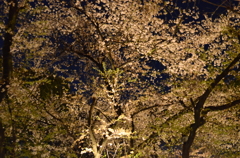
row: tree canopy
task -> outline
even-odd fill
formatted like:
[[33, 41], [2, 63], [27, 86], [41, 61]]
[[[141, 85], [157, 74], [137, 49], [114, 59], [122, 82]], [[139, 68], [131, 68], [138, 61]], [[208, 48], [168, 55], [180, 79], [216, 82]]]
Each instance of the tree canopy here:
[[[240, 12], [238, 3], [223, 2], [219, 4], [204, 0], [204, 2], [217, 7], [213, 12], [201, 11], [198, 1], [183, 1], [180, 5], [178, 1], [156, 0], [71, 0], [67, 1], [51, 0], [20, 0], [4, 0], [1, 5], [2, 21], [0, 31], [2, 38], [1, 58], [0, 103], [0, 157], [4, 158], [27, 157], [62, 157], [97, 158], [104, 157], [108, 158], [167, 157], [240, 157], [240, 126], [239, 122], [240, 112], [240, 77], [239, 73], [240, 49], [240, 35], [239, 26]], [[220, 8], [225, 8], [224, 12], [216, 12]]]

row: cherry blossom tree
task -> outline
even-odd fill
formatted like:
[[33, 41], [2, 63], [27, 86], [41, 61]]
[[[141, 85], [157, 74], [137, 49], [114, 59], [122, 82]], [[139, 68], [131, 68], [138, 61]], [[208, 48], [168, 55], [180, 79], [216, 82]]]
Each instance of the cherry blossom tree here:
[[[1, 87], [1, 138], [5, 143], [1, 144], [1, 153], [3, 158], [6, 146], [13, 148], [5, 153], [10, 156], [65, 157], [160, 157], [181, 156], [185, 158], [191, 156], [215, 156], [239, 154], [239, 133], [238, 124], [240, 96], [239, 91], [239, 22], [238, 5], [226, 14], [213, 19], [206, 14], [201, 15], [197, 8], [179, 8], [175, 3], [162, 0], [141, 1], [135, 0], [121, 0], [117, 1], [103, 0], [87, 1], [83, 0], [71, 1], [52, 1], [26, 2], [19, 8], [20, 3], [13, 1], [5, 5], [11, 20], [10, 13], [15, 13], [14, 18], [19, 20], [19, 26], [11, 22], [11, 32], [17, 28], [16, 33], [11, 33], [12, 43], [4, 44], [3, 55], [3, 71]], [[14, 56], [8, 64], [11, 69], [6, 66], [4, 53]], [[10, 8], [14, 8], [22, 11], [17, 14]], [[9, 29], [4, 29], [7, 37]], [[6, 36], [3, 41], [8, 43]], [[190, 18], [195, 20], [186, 20]]]

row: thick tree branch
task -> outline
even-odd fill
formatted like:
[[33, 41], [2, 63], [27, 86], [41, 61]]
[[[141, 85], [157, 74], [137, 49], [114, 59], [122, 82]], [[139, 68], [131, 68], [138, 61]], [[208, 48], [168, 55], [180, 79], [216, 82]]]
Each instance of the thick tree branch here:
[[[188, 139], [186, 142], [184, 142], [182, 150], [183, 154], [182, 153], [183, 158], [189, 158], [190, 150], [191, 145], [192, 145], [195, 138], [196, 132], [198, 128], [202, 126], [205, 122], [204, 118], [202, 116], [203, 107], [206, 101], [210, 94], [216, 86], [229, 72], [232, 68], [240, 59], [240, 54], [238, 54], [234, 59], [224, 71], [219, 75], [216, 78], [210, 85], [206, 90], [203, 95], [200, 96], [198, 101], [195, 107], [194, 108], [194, 119], [195, 123], [193, 124], [192, 125]], [[213, 110], [213, 107], [212, 108]]]
[[94, 108], [94, 107], [96, 104], [96, 98], [93, 97], [92, 99], [93, 99], [92, 103], [90, 107], [88, 121], [88, 125], [89, 127], [92, 126], [92, 116]]
[[[74, 6], [73, 6], [76, 10], [80, 11], [80, 13], [84, 14], [86, 17], [92, 24], [95, 28], [97, 32], [101, 38], [101, 39], [104, 43], [105, 40], [105, 37], [104, 37], [102, 32], [101, 31], [98, 23], [96, 22], [89, 16], [88, 15], [84, 10], [79, 8], [80, 7]], [[109, 60], [111, 64], [112, 68], [116, 68], [114, 66], [114, 61], [112, 56], [110, 52], [107, 47], [105, 45], [106, 49], [107, 50], [108, 50], [107, 53], [106, 53]]]
[[98, 158], [98, 157], [100, 158], [100, 155], [98, 148], [98, 145], [95, 134], [93, 127], [94, 129], [94, 127], [92, 123], [92, 116], [94, 109], [95, 104], [96, 106], [96, 98], [93, 97], [92, 99], [93, 99], [89, 112], [88, 122], [89, 130], [90, 139], [92, 142], [93, 152], [96, 158]]
[[[199, 101], [198, 101], [196, 106], [196, 110], [200, 110], [202, 109], [205, 102], [208, 97], [213, 90], [216, 86], [229, 72], [232, 68], [240, 59], [240, 54], [237, 55], [237, 56], [221, 74], [217, 76], [215, 80], [212, 82], [203, 95], [199, 97]], [[195, 112], [199, 113], [198, 111]], [[200, 116], [195, 116], [198, 117]], [[197, 117], [196, 119], [198, 119]]]
[[209, 112], [224, 110], [228, 109], [237, 105], [240, 105], [240, 99], [227, 104], [219, 106], [210, 106], [203, 109], [205, 110], [202, 110], [202, 117], [200, 119], [199, 123], [194, 122], [196, 123], [191, 124], [189, 133], [190, 133], [186, 142], [183, 143], [183, 152], [182, 157], [185, 158], [189, 158], [190, 148], [193, 143], [194, 140], [196, 135], [197, 129], [202, 126], [206, 123], [206, 120], [204, 118], [207, 114]]
[[228, 109], [237, 105], [240, 105], [240, 99], [234, 101], [230, 103], [229, 103], [219, 106], [209, 106], [204, 108], [202, 113], [205, 114], [209, 113], [207, 112], [219, 111]]

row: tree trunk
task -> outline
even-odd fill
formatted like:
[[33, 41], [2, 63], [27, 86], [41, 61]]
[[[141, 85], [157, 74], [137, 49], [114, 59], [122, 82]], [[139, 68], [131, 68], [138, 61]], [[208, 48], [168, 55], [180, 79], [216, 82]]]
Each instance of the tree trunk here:
[[98, 153], [94, 153], [94, 157], [96, 158], [100, 158], [101, 156], [102, 155]]
[[[0, 86], [0, 103], [2, 103], [3, 99], [7, 96], [8, 90], [8, 86], [10, 82], [10, 78], [12, 73], [12, 56], [10, 50], [10, 48], [12, 44], [12, 40], [14, 33], [14, 31], [18, 14], [19, 9], [18, 6], [18, 1], [16, 0], [8, 0], [9, 5], [10, 3], [9, 11], [8, 22], [6, 26], [6, 32], [4, 36], [3, 50], [2, 61], [3, 59], [2, 68], [3, 69], [2, 80]], [[6, 150], [5, 143], [4, 125], [2, 120], [0, 117], [0, 157], [3, 158], [5, 157]]]
[[196, 130], [198, 129], [192, 129], [192, 131], [191, 131], [189, 136], [188, 137], [187, 141], [185, 142], [184, 142], [182, 150], [182, 158], [189, 158], [191, 145], [193, 144], [194, 139], [196, 135]]
[[0, 117], [0, 157], [3, 158], [5, 157], [4, 142], [4, 129], [2, 124], [2, 120]]

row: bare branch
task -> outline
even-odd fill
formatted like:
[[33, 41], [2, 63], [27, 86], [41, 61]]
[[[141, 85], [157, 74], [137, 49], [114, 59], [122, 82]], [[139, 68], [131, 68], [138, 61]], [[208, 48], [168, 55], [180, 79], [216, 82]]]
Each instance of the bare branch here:
[[228, 109], [238, 105], [240, 105], [240, 99], [234, 101], [230, 103], [229, 103], [219, 106], [209, 106], [204, 108], [203, 111], [204, 114], [207, 114], [208, 112], [219, 111]]

